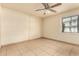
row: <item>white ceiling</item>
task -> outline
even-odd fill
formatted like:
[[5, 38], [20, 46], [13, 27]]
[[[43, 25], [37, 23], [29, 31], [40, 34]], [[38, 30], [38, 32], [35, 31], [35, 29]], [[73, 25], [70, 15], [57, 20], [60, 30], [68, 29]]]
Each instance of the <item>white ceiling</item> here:
[[[63, 12], [73, 9], [78, 7], [79, 9], [79, 3], [62, 3], [62, 5], [52, 8], [57, 11], [56, 13], [52, 12], [51, 12], [46, 15], [45, 15], [42, 13], [38, 11], [34, 11], [37, 9], [39, 9], [44, 8], [42, 4], [40, 3], [3, 3], [2, 6], [8, 8], [9, 8], [20, 11], [26, 13], [32, 14], [37, 16], [40, 17], [44, 17], [57, 14]], [[56, 3], [49, 3], [50, 6]]]

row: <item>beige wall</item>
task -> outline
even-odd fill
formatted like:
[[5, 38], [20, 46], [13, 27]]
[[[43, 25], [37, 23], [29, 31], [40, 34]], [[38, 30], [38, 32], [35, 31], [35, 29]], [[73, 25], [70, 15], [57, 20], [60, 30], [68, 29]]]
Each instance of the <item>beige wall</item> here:
[[[72, 43], [79, 44], [79, 33], [64, 33], [60, 32], [62, 31], [62, 22], [61, 24], [62, 20], [62, 17], [66, 16], [77, 15], [79, 14], [79, 8], [77, 9], [76, 9], [62, 13], [54, 16], [47, 17], [43, 19], [40, 18], [35, 16], [23, 13], [15, 10], [4, 8], [0, 8], [0, 18], [1, 16], [0, 21], [0, 32], [1, 36], [0, 34], [1, 37], [0, 42], [1, 40], [0, 45], [2, 44], [3, 45], [13, 43], [22, 41], [27, 40], [38, 38], [43, 36], [49, 38], [55, 39], [57, 40], [64, 41]], [[43, 32], [42, 30], [43, 28]]]
[[1, 26], [2, 30], [1, 32], [2, 32], [1, 36], [2, 34], [1, 44], [3, 45], [13, 43], [22, 41], [26, 40], [33, 39], [41, 37], [41, 19], [37, 17], [27, 14], [19, 12], [15, 10], [4, 8], [2, 8], [2, 23], [1, 21], [2, 25], [2, 28]]
[[44, 24], [43, 27], [43, 36], [49, 38], [58, 40], [72, 43], [79, 44], [79, 33], [62, 33], [62, 17], [67, 16], [75, 15], [79, 15], [79, 8], [76, 9], [62, 13], [54, 16], [52, 16], [45, 18], [43, 24]]

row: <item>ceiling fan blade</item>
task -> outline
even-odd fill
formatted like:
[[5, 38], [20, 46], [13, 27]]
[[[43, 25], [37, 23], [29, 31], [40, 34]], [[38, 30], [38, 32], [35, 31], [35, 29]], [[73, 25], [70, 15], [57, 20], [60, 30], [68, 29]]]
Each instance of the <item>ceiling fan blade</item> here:
[[49, 6], [48, 3], [42, 3], [42, 5], [46, 8], [50, 7]]
[[49, 11], [56, 12], [55, 10], [49, 9], [48, 8]]
[[36, 9], [38, 10], [34, 10], [36, 11], [45, 10], [43, 9]]
[[62, 5], [62, 3], [58, 3], [50, 7], [51, 8], [56, 7], [60, 5]]
[[42, 3], [42, 4], [46, 9], [46, 3]]

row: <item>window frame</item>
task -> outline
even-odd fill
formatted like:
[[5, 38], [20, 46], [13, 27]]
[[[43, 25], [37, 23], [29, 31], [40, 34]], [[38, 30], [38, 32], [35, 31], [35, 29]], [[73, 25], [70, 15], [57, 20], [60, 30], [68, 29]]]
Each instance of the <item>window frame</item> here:
[[[65, 33], [78, 33], [79, 32], [79, 15], [74, 15], [72, 16], [62, 17], [62, 32]], [[66, 29], [64, 28], [68, 26], [63, 26], [65, 25], [64, 24], [63, 20], [67, 18], [70, 18], [72, 20], [68, 21], [71, 22], [70, 24], [72, 25], [69, 26], [71, 28], [77, 27], [77, 32], [75, 32], [69, 31], [70, 32], [63, 31]], [[77, 21], [77, 24], [75, 26], [74, 25], [71, 24], [73, 21], [72, 18], [74, 17], [77, 16], [78, 17], [75, 21]], [[74, 26], [75, 27], [71, 27], [73, 26]], [[67, 22], [66, 20], [65, 22]]]

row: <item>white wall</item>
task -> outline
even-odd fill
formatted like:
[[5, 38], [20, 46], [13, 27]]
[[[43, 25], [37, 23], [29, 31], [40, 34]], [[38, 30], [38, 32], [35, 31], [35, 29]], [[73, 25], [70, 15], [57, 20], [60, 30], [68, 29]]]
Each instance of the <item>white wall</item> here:
[[1, 44], [3, 45], [13, 43], [22, 41], [26, 40], [33, 39], [41, 37], [41, 19], [37, 17], [27, 14], [13, 10], [12, 9], [2, 8], [2, 18], [3, 16], [2, 20], [1, 24], [2, 22], [2, 28], [1, 26], [2, 30], [2, 34], [0, 35], [2, 35]]
[[79, 33], [62, 33], [62, 17], [67, 16], [75, 15], [79, 15], [79, 8], [72, 10], [59, 14], [54, 16], [50, 16], [45, 18], [43, 24], [44, 22], [43, 29], [43, 36], [49, 38], [58, 40], [72, 43], [77, 44], [79, 44]]

